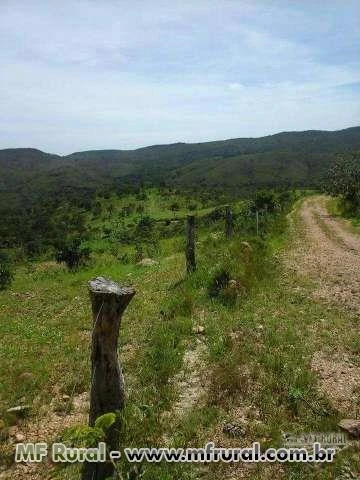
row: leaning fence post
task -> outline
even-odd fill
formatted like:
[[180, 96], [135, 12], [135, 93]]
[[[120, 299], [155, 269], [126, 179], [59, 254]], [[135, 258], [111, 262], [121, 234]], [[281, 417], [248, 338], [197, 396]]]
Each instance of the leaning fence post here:
[[228, 204], [225, 208], [225, 234], [226, 238], [230, 238], [233, 234], [233, 214], [231, 209], [229, 205]]
[[195, 216], [189, 215], [186, 222], [186, 265], [188, 274], [189, 273], [196, 271], [195, 250]]
[[[122, 315], [135, 293], [134, 289], [130, 287], [123, 287], [108, 279], [97, 277], [89, 282], [89, 291], [92, 305], [93, 323], [91, 365], [92, 382], [91, 383], [89, 425], [94, 426], [96, 419], [103, 414], [111, 412], [118, 412], [123, 409], [125, 397], [123, 375], [117, 352], [119, 332]], [[114, 464], [108, 461], [104, 463], [85, 463], [82, 478], [84, 480], [103, 480], [114, 475]], [[108, 450], [118, 450], [119, 446], [120, 418], [118, 414], [115, 422], [106, 432], [105, 442]]]

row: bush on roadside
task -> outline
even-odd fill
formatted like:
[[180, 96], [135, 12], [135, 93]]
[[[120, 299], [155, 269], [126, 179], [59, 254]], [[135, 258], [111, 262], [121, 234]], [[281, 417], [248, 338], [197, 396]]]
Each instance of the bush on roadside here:
[[342, 200], [349, 213], [359, 214], [360, 210], [360, 167], [359, 162], [360, 156], [360, 152], [356, 152], [351, 155], [343, 156], [339, 156], [330, 168], [325, 188], [327, 193], [333, 196], [339, 196]]

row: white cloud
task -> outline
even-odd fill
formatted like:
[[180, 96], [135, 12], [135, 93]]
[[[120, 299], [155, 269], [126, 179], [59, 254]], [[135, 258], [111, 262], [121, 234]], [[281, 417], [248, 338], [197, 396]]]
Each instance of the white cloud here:
[[[304, 2], [304, 9], [292, 8], [288, 2], [270, 4], [260, 1], [236, 2], [226, 1], [172, 2], [65, 1], [10, 2], [3, 0], [0, 4], [1, 78], [0, 101], [0, 147], [17, 146], [32, 146], [56, 152], [68, 152], [88, 148], [127, 148], [154, 143], [181, 141], [197, 141], [271, 133], [281, 130], [316, 128], [333, 129], [359, 124], [359, 90], [341, 87], [360, 82], [360, 69], [355, 56], [337, 55], [328, 43], [328, 36], [334, 33], [334, 21], [345, 33], [337, 36], [337, 51], [343, 52], [360, 39], [359, 30], [351, 23], [360, 10], [354, 3], [346, 13], [346, 7], [340, 4], [326, 15], [313, 9], [313, 2]], [[351, 24], [353, 29], [352, 37], [345, 27]], [[319, 22], [318, 34], [313, 28]]]

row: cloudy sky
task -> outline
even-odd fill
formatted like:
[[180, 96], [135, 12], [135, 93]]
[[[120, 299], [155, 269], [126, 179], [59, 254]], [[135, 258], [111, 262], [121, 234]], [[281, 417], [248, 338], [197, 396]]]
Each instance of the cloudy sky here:
[[68, 153], [85, 149], [130, 148], [158, 143], [191, 142], [269, 134], [284, 130], [324, 129], [331, 130], [360, 125], [360, 0], [146, 0], [0, 0], [0, 147], [33, 147], [55, 153]]

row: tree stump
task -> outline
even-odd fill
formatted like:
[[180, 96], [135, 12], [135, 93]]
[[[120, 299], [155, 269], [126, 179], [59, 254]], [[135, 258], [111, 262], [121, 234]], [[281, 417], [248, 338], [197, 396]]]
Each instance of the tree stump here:
[[194, 272], [196, 270], [195, 249], [195, 216], [189, 215], [186, 222], [186, 264], [187, 272], [190, 273]]
[[[96, 419], [103, 414], [111, 412], [118, 412], [123, 409], [125, 398], [124, 381], [117, 351], [120, 324], [122, 315], [135, 293], [134, 289], [130, 287], [123, 287], [112, 281], [101, 277], [97, 277], [89, 282], [89, 291], [92, 305], [93, 321], [91, 368], [92, 378], [90, 398], [89, 426], [94, 426]], [[82, 480], [103, 480], [114, 475], [114, 466], [109, 460], [106, 463], [85, 463], [83, 471]], [[120, 416], [117, 414], [117, 421], [107, 430], [105, 440], [108, 450], [118, 450], [119, 446], [120, 422]]]

